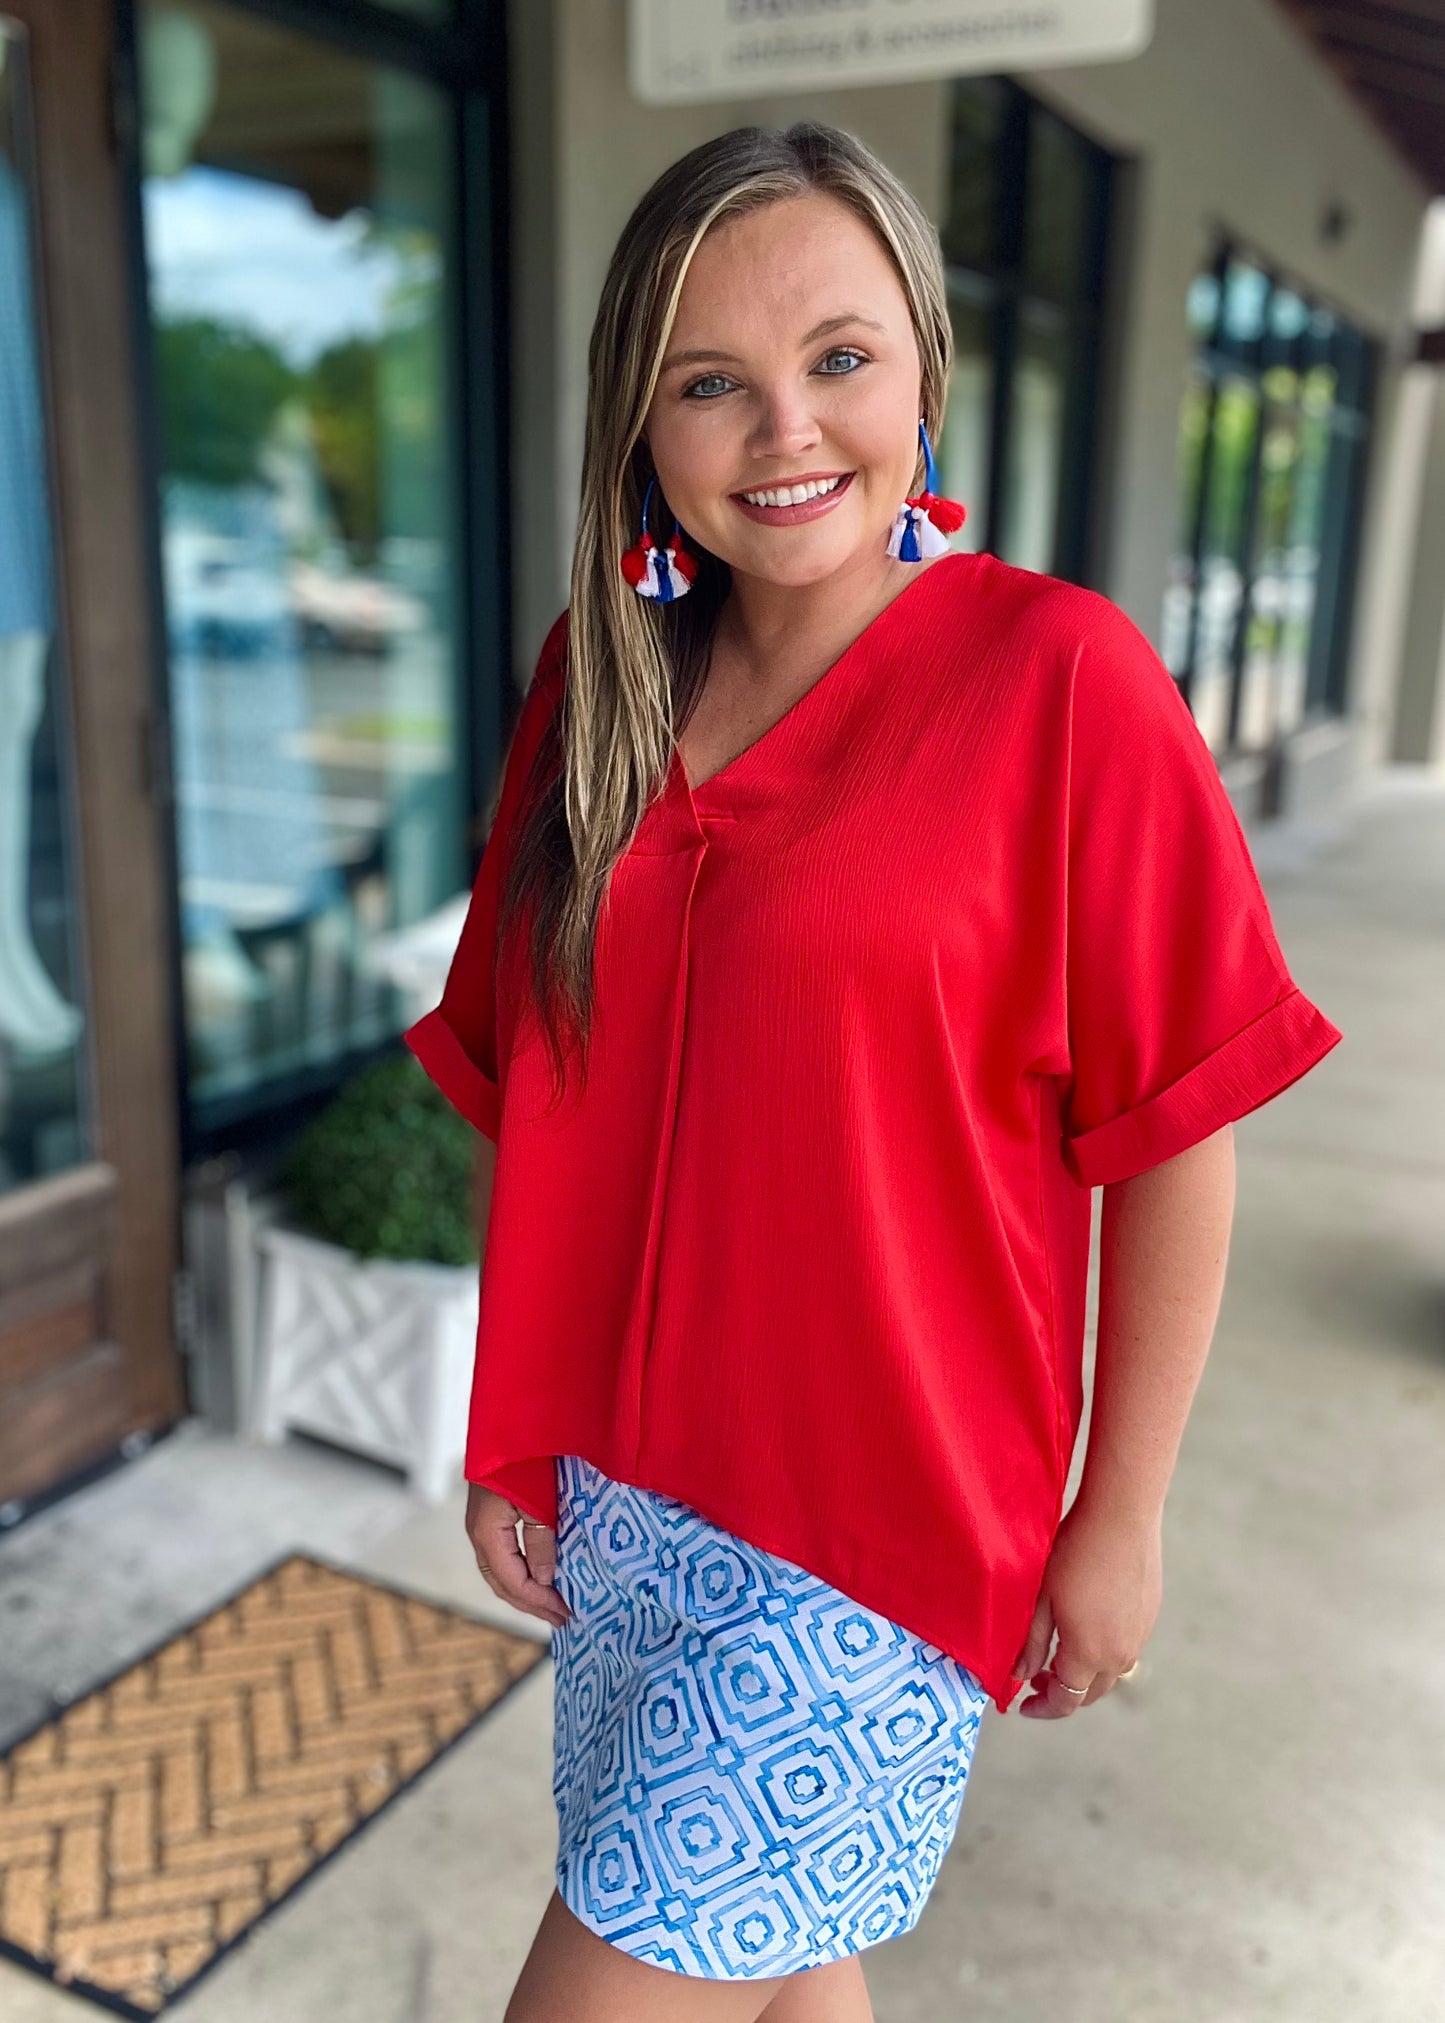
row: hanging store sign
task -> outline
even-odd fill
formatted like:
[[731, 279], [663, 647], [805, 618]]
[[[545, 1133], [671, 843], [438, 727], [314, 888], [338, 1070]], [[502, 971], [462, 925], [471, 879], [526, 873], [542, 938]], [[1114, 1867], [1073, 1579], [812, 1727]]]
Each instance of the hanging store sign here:
[[1126, 59], [1142, 51], [1152, 33], [1155, 0], [920, 0], [630, 0], [629, 55], [631, 89], [638, 100], [658, 104], [767, 95], [799, 87], [838, 86]]

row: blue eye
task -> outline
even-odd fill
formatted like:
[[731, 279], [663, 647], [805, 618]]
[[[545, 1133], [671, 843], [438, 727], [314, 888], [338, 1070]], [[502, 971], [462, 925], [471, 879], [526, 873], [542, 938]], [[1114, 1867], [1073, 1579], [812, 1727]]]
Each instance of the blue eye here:
[[[867, 355], [854, 347], [833, 347], [825, 354], [818, 370], [822, 370], [831, 360], [842, 359], [849, 361], [847, 369], [842, 371], [829, 370], [823, 371], [823, 376], [836, 377], [850, 376], [857, 367], [869, 362]], [[687, 399], [712, 400], [720, 397], [718, 392], [708, 393], [700, 391], [712, 381], [725, 391], [733, 384], [726, 376], [720, 373], [708, 373], [684, 388], [682, 398]]]

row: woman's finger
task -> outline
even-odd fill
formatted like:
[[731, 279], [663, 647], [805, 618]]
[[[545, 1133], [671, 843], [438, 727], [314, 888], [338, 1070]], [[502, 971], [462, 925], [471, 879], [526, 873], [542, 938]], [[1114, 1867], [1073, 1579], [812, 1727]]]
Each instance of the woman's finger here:
[[532, 1578], [542, 1585], [554, 1589], [557, 1558], [557, 1539], [555, 1529], [525, 1519], [521, 1529], [522, 1551]]
[[1051, 1713], [1059, 1717], [1066, 1717], [1076, 1713], [1088, 1704], [1099, 1676], [1099, 1667], [1096, 1661], [1078, 1650], [1074, 1638], [1062, 1629], [1045, 1678], [1044, 1689]]
[[561, 1628], [568, 1618], [560, 1596], [533, 1578], [517, 1537], [514, 1516], [510, 1521], [504, 1518], [486, 1525], [477, 1548], [479, 1561], [494, 1579], [503, 1598], [524, 1611], [538, 1616]]
[[1013, 1678], [1030, 1681], [1046, 1662], [1054, 1631], [1054, 1621], [1051, 1605], [1046, 1595], [1040, 1595], [1023, 1649], [1013, 1669]]
[[[1071, 1716], [1087, 1703], [1093, 1687], [1093, 1679], [1085, 1680], [1079, 1667], [1040, 1669], [1028, 1681], [1034, 1690], [1033, 1697], [1022, 1704], [1020, 1711], [1035, 1718], [1059, 1719]], [[1056, 1655], [1055, 1668], [1060, 1664]]]
[[1054, 1664], [1047, 1674], [1044, 1688], [1051, 1714], [1059, 1718], [1067, 1718], [1079, 1712], [1088, 1702], [1097, 1674], [1085, 1674], [1084, 1668], [1065, 1663], [1061, 1669], [1057, 1653]]

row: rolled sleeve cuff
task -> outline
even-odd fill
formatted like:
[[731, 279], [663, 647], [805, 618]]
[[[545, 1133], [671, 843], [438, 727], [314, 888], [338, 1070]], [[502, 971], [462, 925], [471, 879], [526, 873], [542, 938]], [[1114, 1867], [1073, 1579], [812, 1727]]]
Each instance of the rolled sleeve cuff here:
[[430, 1078], [463, 1117], [494, 1142], [499, 1138], [501, 1101], [498, 1084], [485, 1074], [465, 1050], [439, 1006], [403, 1032], [403, 1040]]
[[1092, 1188], [1128, 1178], [1175, 1156], [1273, 1098], [1306, 1073], [1344, 1036], [1297, 988], [1153, 1098], [1103, 1124], [1063, 1140], [1063, 1160], [1078, 1184]]

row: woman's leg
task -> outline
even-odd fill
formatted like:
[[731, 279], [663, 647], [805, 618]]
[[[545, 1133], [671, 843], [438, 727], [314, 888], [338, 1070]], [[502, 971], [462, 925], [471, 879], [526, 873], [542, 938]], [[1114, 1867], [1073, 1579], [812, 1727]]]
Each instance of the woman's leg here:
[[856, 1960], [819, 1967], [794, 1976], [748, 1981], [718, 1981], [685, 1975], [638, 1960], [600, 1937], [572, 1915], [554, 1889], [509, 2003], [503, 2023], [756, 2023], [765, 2015], [770, 2023], [872, 2023], [872, 2013]]
[[792, 1975], [762, 2013], [760, 2023], [875, 2023], [860, 1956], [856, 1955]]

